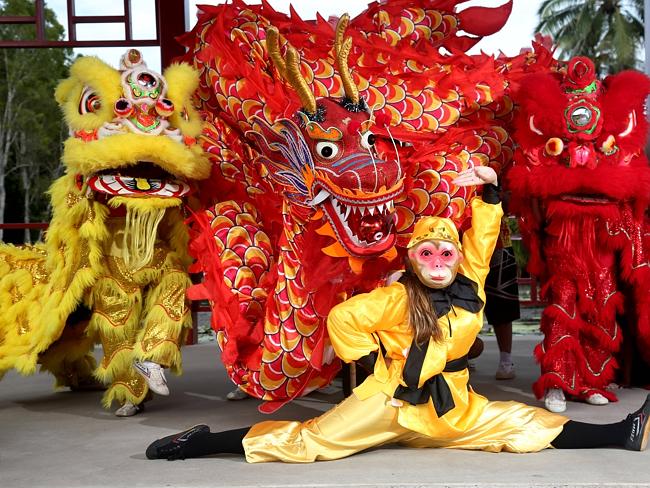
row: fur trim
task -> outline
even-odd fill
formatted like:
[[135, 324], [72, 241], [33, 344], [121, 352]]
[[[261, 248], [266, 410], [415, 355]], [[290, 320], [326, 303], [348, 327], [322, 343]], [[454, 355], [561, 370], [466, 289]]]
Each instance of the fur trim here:
[[167, 96], [174, 104], [174, 113], [169, 119], [173, 126], [180, 128], [183, 134], [195, 138], [199, 136], [203, 128], [203, 124], [200, 116], [194, 107], [192, 96], [199, 84], [198, 73], [194, 68], [184, 63], [174, 63], [165, 70], [163, 74], [168, 83], [168, 89]]
[[56, 382], [55, 387], [76, 387], [92, 378], [96, 363], [92, 351], [94, 347], [94, 339], [84, 334], [83, 327], [80, 332], [73, 330], [79, 327], [68, 327], [59, 341], [48, 348], [39, 358], [40, 372], [50, 372], [55, 376]]
[[114, 382], [105, 393], [102, 399], [102, 405], [107, 409], [109, 409], [114, 401], [121, 405], [128, 402], [138, 405], [142, 403], [145, 399], [149, 390], [144, 380], [138, 377], [138, 382], [144, 384], [137, 390], [133, 390], [131, 382], [119, 381]]
[[125, 133], [111, 136], [98, 140], [87, 142], [80, 139], [70, 138], [65, 142], [63, 159], [70, 172], [82, 174], [88, 176], [101, 171], [137, 165], [141, 161], [149, 161], [178, 177], [190, 179], [203, 179], [210, 175], [210, 164], [199, 146], [195, 145], [189, 147], [181, 144], [165, 136], [161, 137]]

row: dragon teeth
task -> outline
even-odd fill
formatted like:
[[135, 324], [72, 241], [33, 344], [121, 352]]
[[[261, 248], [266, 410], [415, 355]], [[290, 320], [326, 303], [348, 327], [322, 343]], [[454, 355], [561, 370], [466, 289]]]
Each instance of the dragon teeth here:
[[324, 189], [313, 199], [311, 203], [318, 201], [319, 202], [328, 197], [331, 197], [331, 202], [332, 206], [341, 220], [346, 223], [350, 215], [357, 213], [362, 217], [369, 213], [370, 216], [379, 215], [383, 215], [392, 212], [394, 209], [394, 203], [392, 200], [379, 204], [366, 206], [345, 204], [338, 201], [335, 197], [328, 193], [324, 197]]
[[[330, 193], [328, 192], [324, 189], [322, 189], [312, 200], [310, 203], [313, 207], [321, 203], [329, 197], [330, 197]], [[333, 201], [337, 201], [334, 198]]]

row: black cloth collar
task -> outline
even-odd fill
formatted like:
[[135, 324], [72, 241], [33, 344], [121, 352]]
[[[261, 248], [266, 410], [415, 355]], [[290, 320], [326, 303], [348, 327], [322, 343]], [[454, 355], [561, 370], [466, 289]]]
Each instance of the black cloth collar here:
[[448, 287], [439, 289], [429, 288], [428, 293], [429, 298], [434, 306], [437, 316], [441, 317], [449, 313], [453, 306], [457, 306], [473, 313], [479, 312], [485, 304], [478, 294], [478, 287], [477, 283], [461, 274], [457, 274], [454, 281]]

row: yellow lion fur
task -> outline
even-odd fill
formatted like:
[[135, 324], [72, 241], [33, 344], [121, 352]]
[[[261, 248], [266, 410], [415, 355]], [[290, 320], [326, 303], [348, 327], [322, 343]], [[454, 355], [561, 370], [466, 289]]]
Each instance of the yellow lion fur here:
[[[96, 369], [92, 352], [95, 341], [103, 332], [113, 338], [140, 336], [145, 333], [147, 322], [164, 320], [171, 337], [183, 338], [183, 329], [192, 326], [189, 308], [178, 319], [171, 319], [156, 302], [165, 286], [184, 290], [191, 283], [185, 269], [190, 261], [187, 250], [188, 236], [180, 199], [135, 198], [113, 197], [108, 204], [144, 209], [164, 209], [164, 217], [158, 228], [158, 238], [164, 243], [167, 254], [165, 262], [156, 267], [144, 267], [134, 274], [143, 285], [126, 303], [133, 307], [129, 324], [118, 331], [94, 312], [88, 324], [66, 324], [71, 314], [81, 305], [92, 311], [96, 294], [116, 292], [106, 285], [110, 272], [105, 266], [106, 248], [113, 237], [108, 224], [111, 208], [95, 198], [85, 185], [79, 188], [76, 175], [89, 176], [102, 170], [128, 167], [143, 161], [152, 162], [178, 178], [189, 180], [206, 178], [210, 170], [209, 162], [197, 144], [178, 142], [166, 136], [124, 133], [88, 142], [72, 136], [65, 142], [63, 160], [67, 173], [53, 183], [49, 192], [52, 202], [53, 216], [44, 242], [33, 246], [17, 247], [0, 242], [0, 375], [13, 368], [24, 374], [33, 374], [40, 362], [41, 369], [54, 373], [58, 386], [78, 384], [92, 374], [106, 382], [114, 381], [103, 401], [107, 408], [113, 400], [139, 403], [145, 398], [146, 390], [136, 392], [116, 376], [129, 370], [134, 359], [154, 360], [180, 373], [179, 342], [159, 344], [153, 351], [144, 351], [141, 343], [129, 352], [119, 352]], [[55, 95], [71, 131], [94, 131], [114, 118], [113, 106], [122, 95], [119, 72], [95, 57], [82, 57], [73, 64], [70, 77], [59, 84]], [[201, 132], [202, 123], [190, 103], [198, 81], [197, 73], [187, 65], [173, 65], [166, 71], [168, 87], [167, 97], [174, 103], [175, 110], [169, 121], [191, 140]], [[85, 86], [101, 97], [101, 107], [94, 113], [79, 114], [79, 102]], [[150, 282], [157, 284], [147, 296], [142, 297]], [[101, 280], [102, 289], [94, 289]]]

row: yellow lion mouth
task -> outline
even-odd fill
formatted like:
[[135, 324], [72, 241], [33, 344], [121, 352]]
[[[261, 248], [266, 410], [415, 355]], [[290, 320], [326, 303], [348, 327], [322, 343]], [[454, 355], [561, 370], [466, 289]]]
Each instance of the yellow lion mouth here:
[[180, 198], [191, 193], [193, 189], [191, 185], [150, 162], [139, 162], [137, 165], [123, 168], [107, 169], [90, 176], [87, 180], [88, 187], [95, 192], [112, 196], [141, 197]]

